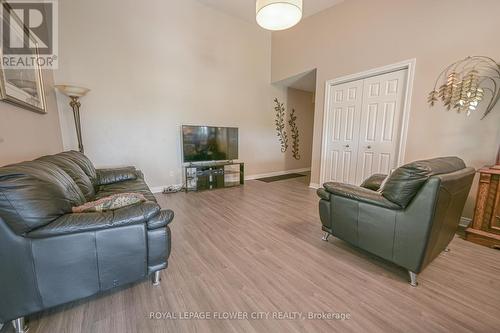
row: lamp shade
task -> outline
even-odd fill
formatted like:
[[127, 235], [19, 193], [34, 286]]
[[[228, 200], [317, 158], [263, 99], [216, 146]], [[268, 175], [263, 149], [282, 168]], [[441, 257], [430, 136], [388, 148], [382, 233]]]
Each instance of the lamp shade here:
[[302, 18], [302, 14], [303, 4], [302, 0], [256, 0], [256, 19], [258, 24], [265, 29], [274, 31], [287, 29], [297, 24]]
[[55, 88], [59, 90], [62, 93], [70, 97], [82, 97], [86, 95], [90, 90], [90, 89], [83, 87], [76, 86], [72, 85], [55, 85]]

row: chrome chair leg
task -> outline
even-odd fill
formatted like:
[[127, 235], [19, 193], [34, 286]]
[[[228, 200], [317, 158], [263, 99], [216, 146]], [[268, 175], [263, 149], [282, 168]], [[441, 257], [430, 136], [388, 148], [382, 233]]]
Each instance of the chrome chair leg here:
[[326, 232], [325, 232], [322, 238], [323, 241], [328, 241], [328, 239], [330, 235], [330, 233]]
[[28, 330], [28, 328], [26, 324], [25, 325], [25, 321], [24, 317], [20, 317], [20, 318], [13, 320], [12, 322], [13, 328], [14, 326], [15, 333], [26, 333]]
[[158, 271], [154, 272], [154, 273], [152, 282], [153, 286], [158, 286], [160, 283], [160, 271]]
[[410, 277], [410, 285], [414, 287], [416, 287], [418, 285], [417, 278], [417, 274], [413, 272], [409, 271], [408, 270]]

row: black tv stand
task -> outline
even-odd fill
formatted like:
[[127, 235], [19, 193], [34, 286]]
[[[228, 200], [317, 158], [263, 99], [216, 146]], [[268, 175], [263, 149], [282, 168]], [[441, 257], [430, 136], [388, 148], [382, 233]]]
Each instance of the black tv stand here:
[[197, 164], [191, 163], [185, 166], [185, 192], [195, 191], [208, 190], [219, 188], [225, 188], [243, 185], [244, 183], [244, 163], [229, 161], [223, 162], [205, 162]]

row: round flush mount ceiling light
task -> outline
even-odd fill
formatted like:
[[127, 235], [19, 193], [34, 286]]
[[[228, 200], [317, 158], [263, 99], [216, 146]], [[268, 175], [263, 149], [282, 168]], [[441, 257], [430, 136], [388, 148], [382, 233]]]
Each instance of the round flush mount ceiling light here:
[[297, 24], [302, 19], [302, 9], [303, 7], [302, 0], [256, 0], [256, 19], [258, 24], [265, 29], [274, 31], [287, 29]]

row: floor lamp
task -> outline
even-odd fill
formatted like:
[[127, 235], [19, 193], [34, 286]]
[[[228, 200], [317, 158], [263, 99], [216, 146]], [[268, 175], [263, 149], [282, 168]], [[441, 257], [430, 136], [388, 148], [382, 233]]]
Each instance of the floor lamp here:
[[77, 137], [78, 141], [78, 147], [80, 152], [84, 153], [84, 149], [82, 139], [80, 119], [80, 108], [81, 104], [78, 99], [84, 96], [91, 90], [83, 87], [68, 85], [56, 85], [55, 88], [59, 90], [59, 91], [67, 96], [71, 99], [70, 106], [72, 107], [75, 124]]

